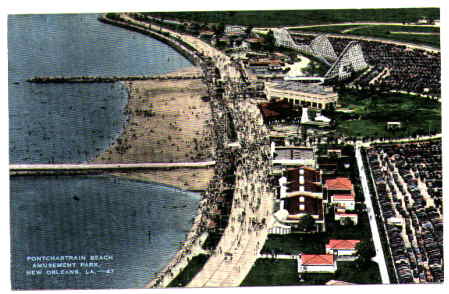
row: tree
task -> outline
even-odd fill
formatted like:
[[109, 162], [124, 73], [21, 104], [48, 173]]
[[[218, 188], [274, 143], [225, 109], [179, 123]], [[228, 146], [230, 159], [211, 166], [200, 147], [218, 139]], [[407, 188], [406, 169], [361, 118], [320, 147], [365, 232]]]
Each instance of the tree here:
[[254, 26], [250, 25], [246, 27], [245, 32], [248, 37], [251, 35], [251, 30], [252, 32], [253, 27]]
[[341, 224], [344, 226], [353, 226], [354, 224], [354, 223], [350, 217], [343, 217], [341, 220]]
[[264, 46], [266, 50], [271, 52], [275, 50], [276, 46], [275, 43], [275, 39], [274, 34], [272, 30], [271, 30], [265, 35], [264, 40]]
[[217, 37], [220, 37], [224, 35], [225, 28], [225, 24], [223, 23], [220, 23], [216, 24], [213, 28], [214, 32]]
[[356, 246], [356, 254], [358, 255], [358, 259], [356, 261], [359, 267], [363, 268], [367, 266], [371, 260], [376, 254], [375, 248], [373, 246], [372, 242], [368, 241], [360, 241]]
[[299, 223], [298, 228], [303, 231], [311, 231], [315, 229], [315, 220], [310, 214], [306, 214], [300, 218], [300, 222]]

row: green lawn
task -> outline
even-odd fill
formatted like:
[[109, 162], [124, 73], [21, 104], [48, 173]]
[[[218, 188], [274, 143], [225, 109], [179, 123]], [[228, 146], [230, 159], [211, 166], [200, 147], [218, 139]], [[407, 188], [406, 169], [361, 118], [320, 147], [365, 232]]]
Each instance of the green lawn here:
[[308, 25], [332, 23], [338, 23], [351, 21], [356, 22], [413, 22], [423, 17], [435, 19], [440, 19], [440, 13], [438, 8], [388, 8], [384, 9], [321, 9], [299, 10], [276, 10], [254, 11], [212, 11], [190, 12], [153, 12], [147, 13], [152, 15], [188, 21], [195, 21], [203, 23], [217, 23], [258, 26], [264, 27], [277, 26]]
[[184, 270], [176, 276], [168, 286], [169, 288], [172, 287], [185, 287], [202, 268], [207, 261], [209, 257], [209, 256], [204, 254], [200, 254], [196, 256], [192, 258], [192, 259]]
[[264, 245], [262, 249], [262, 253], [270, 253], [273, 251], [279, 254], [297, 254], [301, 252], [307, 254], [325, 254], [326, 234], [307, 234], [293, 233], [285, 235], [278, 235], [270, 234]]
[[240, 286], [277, 286], [300, 285], [322, 285], [331, 280], [339, 280], [357, 284], [380, 284], [381, 282], [379, 270], [377, 264], [372, 262], [365, 268], [359, 270], [355, 262], [338, 262], [338, 271], [334, 274], [323, 273], [317, 274], [304, 274], [302, 277], [304, 281], [300, 282], [297, 271], [297, 264], [296, 260], [284, 260], [258, 259], [253, 267]]
[[300, 285], [297, 272], [297, 264], [296, 260], [284, 260], [262, 259], [257, 259], [251, 270], [244, 280], [240, 286], [277, 286]]
[[[441, 132], [441, 104], [437, 101], [406, 94], [395, 94], [391, 93], [385, 94], [380, 93], [374, 94], [365, 91], [347, 90], [341, 90], [339, 93], [339, 103], [345, 108], [352, 109], [354, 114], [335, 113], [337, 121], [336, 131], [339, 135], [367, 137], [388, 137], [390, 138], [412, 136], [418, 133], [427, 134], [428, 132], [435, 133]], [[399, 121], [406, 127], [402, 130], [392, 131], [386, 131], [386, 123], [389, 121]]]
[[335, 274], [304, 274], [302, 277], [304, 281], [301, 285], [321, 285], [325, 284], [328, 280], [336, 280], [343, 281], [356, 284], [380, 284], [381, 282], [380, 274], [379, 269], [377, 263], [370, 262], [368, 266], [362, 269], [358, 269], [356, 262], [337, 262], [338, 269]]

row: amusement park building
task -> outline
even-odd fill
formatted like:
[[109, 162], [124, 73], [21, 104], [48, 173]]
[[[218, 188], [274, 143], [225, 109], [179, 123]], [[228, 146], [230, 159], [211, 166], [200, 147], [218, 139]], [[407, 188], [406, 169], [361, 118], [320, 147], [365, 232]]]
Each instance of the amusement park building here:
[[268, 82], [265, 85], [267, 98], [271, 100], [279, 100], [288, 102], [294, 105], [317, 109], [325, 109], [331, 107], [331, 106], [335, 108], [338, 100], [338, 94], [331, 89], [333, 88], [324, 86], [318, 83], [311, 83], [296, 81], [284, 81], [280, 83]]

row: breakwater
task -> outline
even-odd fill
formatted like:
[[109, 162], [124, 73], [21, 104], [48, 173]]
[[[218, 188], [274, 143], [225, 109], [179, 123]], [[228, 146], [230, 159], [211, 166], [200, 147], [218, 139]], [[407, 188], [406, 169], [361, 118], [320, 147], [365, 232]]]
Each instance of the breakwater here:
[[38, 77], [34, 77], [26, 81], [36, 83], [108, 83], [120, 81], [126, 81], [149, 80], [185, 80], [200, 79], [203, 77], [200, 75], [184, 76], [174, 76], [170, 77], [164, 76], [154, 76], [141, 75], [137, 76], [113, 76], [109, 77], [97, 76], [78, 76], [70, 77], [56, 76]]

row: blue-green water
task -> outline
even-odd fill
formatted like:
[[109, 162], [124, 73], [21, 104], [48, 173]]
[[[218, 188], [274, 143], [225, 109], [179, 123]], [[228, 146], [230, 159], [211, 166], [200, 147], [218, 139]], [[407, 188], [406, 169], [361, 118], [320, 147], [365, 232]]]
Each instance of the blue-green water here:
[[[159, 185], [118, 179], [107, 176], [54, 176], [50, 177], [11, 177], [11, 212], [12, 288], [20, 289], [142, 288], [175, 254], [191, 225], [199, 200], [199, 195]], [[99, 22], [95, 14], [73, 15], [12, 15], [8, 17], [8, 66], [10, 163], [38, 163], [85, 162], [100, 153], [116, 139], [126, 122], [125, 108], [127, 101], [127, 90], [121, 83], [67, 84], [33, 84], [25, 81], [34, 76], [68, 76], [91, 75], [112, 76], [161, 74], [192, 65], [187, 60], [167, 45], [143, 35]], [[52, 257], [62, 256], [105, 256], [110, 259], [81, 266], [80, 262], [35, 261], [42, 256]]]
[[[185, 192], [172, 188], [108, 177], [66, 176], [39, 177], [37, 187], [35, 179], [28, 177], [16, 177], [11, 183], [11, 192], [14, 196], [11, 205], [11, 217], [12, 257], [13, 261], [12, 274], [13, 288], [18, 289], [142, 288], [156, 273], [165, 266], [174, 254], [190, 229], [200, 196], [195, 193]], [[65, 255], [84, 256], [113, 256], [113, 261], [104, 261], [93, 267], [84, 268], [77, 265], [70, 269], [79, 269], [79, 274], [53, 274], [47, 271], [55, 268], [44, 268], [41, 274], [31, 273], [30, 270], [38, 270], [35, 265], [50, 262], [34, 262], [28, 258], [36, 256], [67, 256]], [[86, 275], [85, 270], [94, 270], [94, 274]]]
[[8, 17], [8, 67], [10, 158], [10, 163], [41, 163], [82, 162], [93, 158], [108, 146], [121, 132], [125, 120], [124, 109], [127, 102], [127, 91], [120, 83], [41, 84], [28, 83], [26, 80], [35, 76], [107, 76], [146, 75], [166, 73], [182, 68], [192, 66], [190, 62], [170, 47], [159, 41], [141, 34], [99, 22], [96, 14], [66, 14], [64, 15], [12, 15]]

